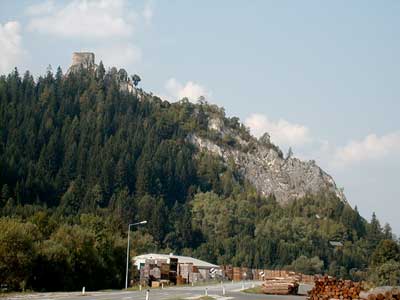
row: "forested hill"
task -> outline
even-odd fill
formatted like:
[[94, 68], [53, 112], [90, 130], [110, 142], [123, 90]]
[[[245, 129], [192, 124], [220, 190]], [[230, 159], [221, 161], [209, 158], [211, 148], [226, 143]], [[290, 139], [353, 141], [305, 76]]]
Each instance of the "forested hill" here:
[[[272, 193], [262, 193], [247, 175], [250, 169], [224, 152], [218, 155], [211, 149], [227, 149], [232, 153], [251, 153], [261, 142], [285, 166], [300, 163], [283, 157], [279, 149], [268, 141], [257, 141], [236, 118], [227, 118], [222, 109], [202, 101], [195, 105], [186, 100], [172, 104], [142, 91], [128, 92], [121, 89], [124, 72], [105, 71], [101, 63], [97, 71], [82, 69], [64, 76], [59, 68], [55, 74], [49, 72], [35, 81], [28, 71], [22, 76], [16, 71], [0, 78], [0, 281], [15, 289], [26, 287], [49, 290], [76, 289], [84, 285], [90, 289], [123, 286], [127, 223], [148, 219], [148, 224], [135, 232], [132, 254], [154, 251], [192, 255], [215, 263], [254, 267], [286, 267], [309, 273], [322, 272], [353, 278], [365, 278], [368, 265], [378, 268], [374, 254], [382, 247], [383, 240], [392, 240], [390, 226], [382, 228], [375, 216], [369, 224], [343, 200], [333, 184], [309, 193], [299, 190], [283, 207]], [[231, 134], [222, 134], [210, 129], [209, 120], [217, 118]], [[340, 241], [344, 247], [334, 248], [329, 241]]]

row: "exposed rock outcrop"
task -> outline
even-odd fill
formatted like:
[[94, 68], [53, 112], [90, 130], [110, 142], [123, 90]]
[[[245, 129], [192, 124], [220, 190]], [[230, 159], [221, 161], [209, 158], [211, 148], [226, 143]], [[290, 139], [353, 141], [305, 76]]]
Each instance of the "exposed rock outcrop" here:
[[209, 120], [209, 130], [217, 130], [222, 136], [228, 134], [235, 137], [238, 146], [223, 145], [209, 139], [200, 137], [194, 134], [189, 136], [188, 140], [199, 148], [207, 150], [223, 158], [225, 162], [233, 159], [237, 167], [243, 176], [261, 193], [266, 196], [274, 194], [279, 203], [284, 204], [304, 196], [308, 193], [312, 194], [316, 194], [322, 191], [329, 191], [335, 193], [342, 201], [347, 202], [342, 190], [337, 187], [332, 177], [324, 171], [312, 161], [301, 161], [300, 159], [293, 157], [284, 158], [279, 148], [271, 143], [268, 134], [259, 139], [252, 138], [252, 146], [244, 150], [245, 146], [249, 146], [250, 142], [247, 142], [228, 128], [224, 128], [221, 121]]

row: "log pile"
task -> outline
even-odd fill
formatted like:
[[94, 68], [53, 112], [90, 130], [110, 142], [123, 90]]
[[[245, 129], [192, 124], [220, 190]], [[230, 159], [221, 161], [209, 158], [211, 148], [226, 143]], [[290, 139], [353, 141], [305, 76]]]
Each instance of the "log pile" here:
[[231, 278], [235, 281], [239, 281], [242, 280], [242, 272], [240, 267], [234, 267], [233, 270], [233, 278]]
[[314, 284], [316, 276], [314, 275], [310, 275], [300, 274], [301, 276], [301, 282], [303, 283], [310, 284]]
[[259, 269], [253, 269], [247, 268], [233, 267], [230, 265], [223, 265], [220, 267], [223, 272], [226, 279], [238, 281], [243, 280], [264, 280], [264, 277], [291, 277], [295, 275], [300, 275], [299, 282], [310, 284], [314, 284], [315, 275], [307, 275], [299, 273], [292, 272], [287, 270], [281, 270]]
[[229, 280], [233, 280], [233, 267], [230, 265], [225, 265], [220, 268], [224, 271], [225, 277]]
[[299, 281], [297, 276], [290, 276], [286, 277], [266, 277], [264, 278], [264, 282], [262, 285], [262, 289], [264, 294], [287, 295], [295, 295], [298, 293]]
[[360, 293], [360, 298], [368, 300], [400, 300], [400, 289], [395, 287], [379, 287], [369, 291]]
[[344, 280], [338, 279], [331, 277], [326, 276], [315, 280], [315, 285], [313, 289], [307, 293], [309, 294], [308, 300], [322, 300], [337, 299], [346, 300], [359, 299], [361, 290], [361, 283], [348, 280]]
[[179, 264], [178, 265], [178, 274], [185, 279], [185, 283], [189, 283], [193, 281], [193, 263], [181, 263]]
[[176, 283], [177, 285], [181, 285], [186, 284], [186, 279], [184, 278], [180, 275], [179, 274], [176, 278]]

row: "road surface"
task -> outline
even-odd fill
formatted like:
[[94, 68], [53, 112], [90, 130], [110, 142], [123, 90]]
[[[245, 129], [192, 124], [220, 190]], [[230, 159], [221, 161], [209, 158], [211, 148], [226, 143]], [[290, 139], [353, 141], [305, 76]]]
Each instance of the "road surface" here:
[[[305, 300], [306, 296], [287, 296], [265, 295], [249, 294], [241, 292], [243, 286], [250, 289], [253, 285], [260, 285], [262, 282], [248, 281], [244, 283], [240, 282], [231, 283], [226, 281], [223, 285], [218, 284], [203, 286], [170, 287], [163, 289], [149, 289], [149, 300], [169, 300], [194, 299], [200, 296], [204, 296], [207, 288], [208, 295], [214, 297], [219, 300], [228, 300], [232, 299], [239, 300], [258, 300], [262, 299], [269, 300]], [[117, 290], [113, 291], [91, 292], [87, 292], [83, 295], [77, 292], [37, 293], [29, 294], [18, 294], [7, 296], [4, 299], [11, 300], [96, 300], [146, 300], [146, 290], [144, 289], [141, 291], [125, 291]], [[301, 285], [299, 292], [304, 293], [311, 286]], [[222, 295], [222, 287], [224, 287], [226, 292], [224, 298]]]

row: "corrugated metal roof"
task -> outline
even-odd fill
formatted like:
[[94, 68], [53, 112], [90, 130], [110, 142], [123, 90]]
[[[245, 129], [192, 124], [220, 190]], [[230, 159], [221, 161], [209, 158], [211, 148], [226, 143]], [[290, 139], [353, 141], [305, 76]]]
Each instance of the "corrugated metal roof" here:
[[340, 247], [344, 245], [340, 242], [334, 241], [333, 241], [328, 242], [333, 246], [337, 246]]
[[134, 257], [133, 256], [133, 260], [157, 259], [163, 259], [176, 258], [178, 259], [178, 263], [191, 263], [195, 266], [199, 267], [200, 268], [219, 268], [219, 266], [217, 265], [212, 264], [202, 260], [186, 256], [173, 255], [165, 254], [159, 254], [151, 253], [149, 254], [145, 254]]

